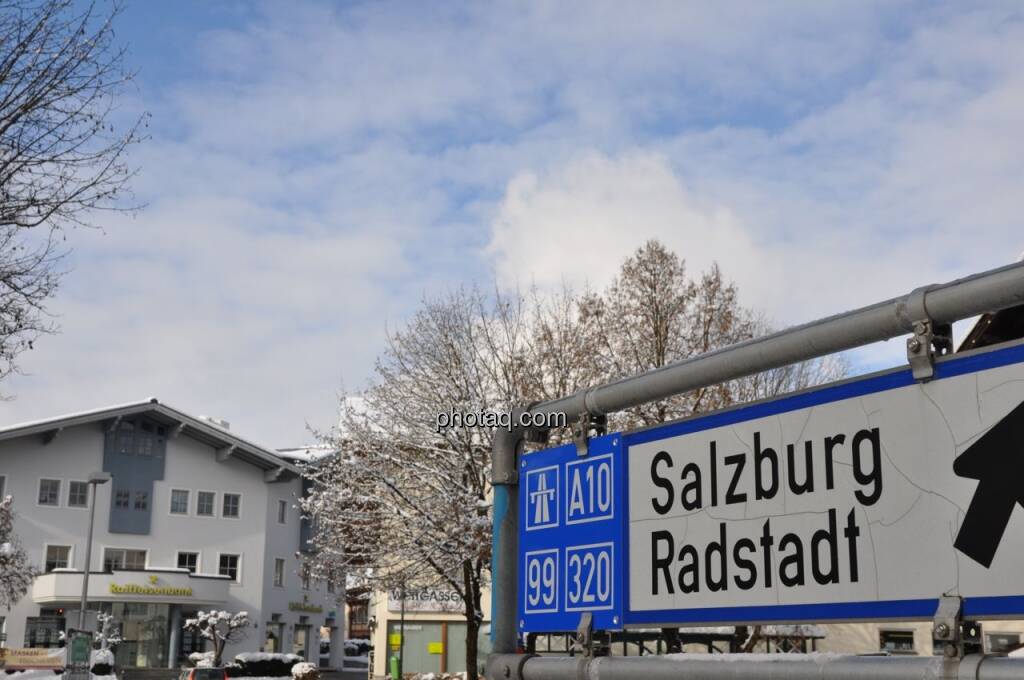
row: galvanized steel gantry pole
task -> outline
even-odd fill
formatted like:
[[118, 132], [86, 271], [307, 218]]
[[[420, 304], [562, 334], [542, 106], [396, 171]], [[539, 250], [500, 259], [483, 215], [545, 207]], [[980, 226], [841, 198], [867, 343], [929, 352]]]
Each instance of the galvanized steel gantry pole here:
[[[915, 377], [926, 379], [931, 375], [932, 345], [938, 345], [944, 329], [957, 320], [1024, 304], [1024, 263], [1017, 263], [940, 285], [928, 285], [896, 298], [754, 339], [638, 375], [584, 390], [557, 400], [529, 406], [526, 410], [539, 414], [564, 413], [568, 422], [600, 416], [695, 389], [908, 334], [907, 355]], [[977, 678], [981, 679], [1024, 678], [1024, 660], [987, 657], [967, 657], [962, 660], [937, 657], [789, 657], [765, 663], [732, 658], [729, 663], [707, 659], [535, 657], [517, 653], [516, 599], [518, 559], [518, 461], [528, 432], [516, 428], [496, 432], [492, 452], [492, 477], [494, 485], [494, 508], [492, 608], [493, 654], [488, 658], [487, 675], [492, 680], [638, 680], [667, 680], [671, 678], [816, 678], [840, 680], [858, 678]]]

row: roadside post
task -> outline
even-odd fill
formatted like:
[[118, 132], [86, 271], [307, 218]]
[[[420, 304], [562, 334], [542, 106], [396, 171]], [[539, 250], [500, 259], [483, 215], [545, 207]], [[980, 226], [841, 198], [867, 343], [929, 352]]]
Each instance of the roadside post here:
[[70, 628], [67, 633], [66, 645], [67, 649], [67, 662], [64, 676], [65, 680], [90, 680], [91, 656], [93, 640], [92, 632]]
[[[1012, 516], [1024, 494], [1024, 340], [953, 355], [949, 327], [956, 320], [1024, 304], [1024, 264], [1015, 264], [817, 321], [528, 408], [538, 414], [564, 413], [576, 426], [574, 443], [522, 455], [524, 442], [544, 440], [544, 433], [499, 430], [494, 441], [493, 654], [488, 657], [488, 678], [516, 680], [656, 680], [672, 678], [917, 678], [1024, 678], [1024, 660], [963, 653], [963, 619], [1024, 617], [1024, 530]], [[752, 660], [743, 654], [688, 658], [599, 656], [594, 633], [637, 628], [927, 619], [944, 649], [935, 657], [813, 656]], [[709, 385], [907, 334], [906, 366], [633, 432], [605, 433], [604, 422], [609, 413]], [[537, 657], [517, 652], [525, 634], [576, 631], [576, 657]]]

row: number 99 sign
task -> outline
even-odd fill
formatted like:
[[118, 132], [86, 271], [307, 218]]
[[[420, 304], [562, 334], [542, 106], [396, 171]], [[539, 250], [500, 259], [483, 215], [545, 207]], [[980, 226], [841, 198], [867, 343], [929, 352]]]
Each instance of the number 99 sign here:
[[545, 613], [558, 611], [558, 549], [552, 549], [526, 553], [525, 558], [526, 585], [524, 612], [529, 613]]

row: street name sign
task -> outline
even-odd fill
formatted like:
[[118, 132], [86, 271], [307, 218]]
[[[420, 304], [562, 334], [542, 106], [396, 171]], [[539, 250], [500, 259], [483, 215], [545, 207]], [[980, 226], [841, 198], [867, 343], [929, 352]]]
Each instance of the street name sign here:
[[520, 631], [574, 631], [583, 612], [594, 612], [595, 628], [775, 622], [931, 619], [943, 594], [963, 597], [965, 617], [1024, 617], [1024, 343], [940, 358], [931, 382], [915, 382], [909, 368], [892, 370], [639, 431], [609, 435], [592, 440], [587, 456], [578, 456], [573, 445], [524, 455], [520, 481]]

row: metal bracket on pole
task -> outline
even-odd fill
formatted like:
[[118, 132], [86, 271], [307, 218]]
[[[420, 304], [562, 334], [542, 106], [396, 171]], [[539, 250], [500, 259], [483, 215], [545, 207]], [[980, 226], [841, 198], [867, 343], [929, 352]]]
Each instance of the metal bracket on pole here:
[[926, 295], [933, 286], [926, 286], [914, 290], [899, 307], [897, 312], [902, 322], [914, 334], [907, 341], [907, 355], [915, 381], [929, 381], [934, 375], [934, 357], [952, 353], [952, 331], [951, 324], [937, 324], [931, 319], [926, 306]]
[[943, 643], [943, 655], [947, 658], [963, 658], [962, 625], [962, 599], [958, 596], [943, 595], [939, 600], [933, 623], [933, 639]]
[[607, 416], [603, 415], [596, 415], [588, 413], [582, 413], [573, 427], [573, 438], [576, 445], [577, 455], [581, 457], [586, 456], [588, 452], [588, 442], [591, 437], [591, 431], [593, 431], [593, 436], [600, 436], [606, 433], [607, 429]]
[[573, 645], [574, 652], [579, 653], [585, 657], [593, 657], [593, 616], [591, 612], [585, 612], [582, 615], [576, 631], [576, 636]]

